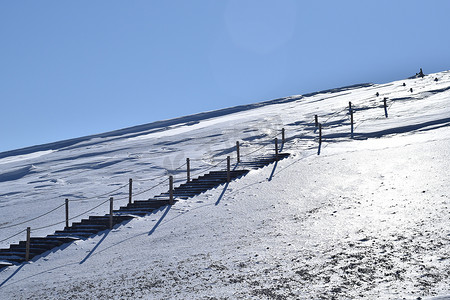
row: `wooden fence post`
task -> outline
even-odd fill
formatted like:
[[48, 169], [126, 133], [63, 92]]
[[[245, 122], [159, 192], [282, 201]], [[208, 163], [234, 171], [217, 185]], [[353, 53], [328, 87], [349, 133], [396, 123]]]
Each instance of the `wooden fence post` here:
[[111, 230], [113, 226], [113, 197], [110, 197], [110, 202], [109, 219], [109, 229]]
[[67, 222], [65, 222], [67, 229], [69, 226], [69, 199], [66, 198], [65, 201], [65, 221]]
[[131, 178], [129, 180], [129, 204], [133, 203], [132, 202], [132, 184], [133, 182]]
[[285, 128], [282, 128], [282, 144], [286, 143], [285, 142]]
[[26, 248], [25, 259], [28, 263], [30, 255], [30, 250], [31, 228], [29, 227], [27, 227], [26, 232]]
[[322, 142], [322, 124], [317, 125], [319, 126], [319, 144], [323, 143]]
[[318, 115], [315, 115], [315, 127], [317, 128], [319, 126], [318, 119]]
[[275, 158], [277, 162], [278, 160], [278, 138], [275, 138]]
[[351, 136], [352, 140], [354, 136], [354, 122], [353, 113], [353, 109], [351, 112]]
[[387, 105], [387, 98], [385, 97], [383, 101], [384, 105], [385, 117], [388, 118]]
[[236, 141], [236, 146], [237, 158], [237, 162], [240, 163], [240, 146], [239, 141]]
[[174, 204], [173, 193], [173, 177], [171, 174], [169, 177], [169, 204], [172, 205]]
[[187, 182], [190, 182], [190, 159], [188, 158], [186, 158], [187, 172]]
[[230, 170], [231, 169], [230, 156], [227, 156], [227, 182], [229, 183], [231, 181]]
[[352, 140], [354, 136], [354, 122], [353, 113], [352, 104], [353, 103], [349, 102], [349, 110], [351, 118], [351, 136]]

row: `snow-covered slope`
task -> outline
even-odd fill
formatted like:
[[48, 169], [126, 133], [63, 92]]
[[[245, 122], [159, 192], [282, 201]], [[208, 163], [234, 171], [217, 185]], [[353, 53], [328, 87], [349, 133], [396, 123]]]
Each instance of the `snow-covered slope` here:
[[[0, 270], [0, 294], [2, 299], [57, 298], [252, 299], [411, 298], [450, 294], [449, 197], [448, 188], [450, 148], [450, 72], [442, 72], [424, 77], [377, 85], [364, 85], [284, 98], [257, 104], [159, 122], [105, 134], [13, 151], [0, 154], [0, 249], [25, 238], [24, 228], [31, 226], [33, 236], [44, 236], [64, 227], [64, 199], [70, 199], [70, 214], [75, 221], [89, 215], [103, 215], [110, 209], [106, 201], [113, 195], [117, 207], [128, 202], [128, 179], [132, 177], [134, 199], [146, 199], [167, 190], [167, 176], [173, 174], [178, 184], [185, 180], [185, 159], [191, 158], [192, 173], [199, 175], [209, 170], [225, 168], [225, 157], [230, 154], [235, 162], [235, 142], [240, 141], [242, 159], [249, 161], [274, 151], [274, 140], [285, 127], [287, 141], [282, 150], [292, 154], [289, 158], [260, 170], [253, 170], [244, 178], [159, 211], [84, 241], [80, 240], [35, 259], [30, 263]], [[313, 123], [315, 114], [322, 125], [323, 143], [318, 148], [318, 130]], [[354, 111], [354, 139], [350, 138], [349, 101]], [[388, 104], [388, 119], [382, 106], [385, 96]]]

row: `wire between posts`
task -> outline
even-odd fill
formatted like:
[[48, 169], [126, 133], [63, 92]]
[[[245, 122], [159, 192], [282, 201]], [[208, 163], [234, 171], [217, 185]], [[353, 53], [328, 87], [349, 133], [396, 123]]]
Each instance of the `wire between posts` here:
[[[86, 198], [71, 200], [69, 201], [74, 202], [83, 201], [95, 199], [109, 195], [118, 191], [128, 186], [130, 184], [126, 184], [106, 193]], [[0, 227], [0, 229], [4, 229], [13, 227], [17, 226], [33, 221], [49, 214], [60, 208], [66, 204], [63, 204], [43, 214], [31, 219], [15, 224], [7, 226]], [[69, 219], [72, 220], [81, 216], [99, 207], [110, 200], [109, 199], [80, 214]], [[192, 176], [197, 176], [212, 169], [213, 168], [218, 166], [227, 159], [222, 159], [216, 164], [209, 167]], [[149, 191], [165, 183], [169, 179], [167, 179], [149, 188], [134, 195], [140, 195]], [[242, 156], [242, 157], [246, 157], [259, 151], [265, 148], [270, 142], [270, 141], [262, 146]], [[323, 124], [325, 124], [332, 118], [338, 114], [346, 110], [348, 108], [345, 108], [331, 115]], [[66, 222], [62, 221], [57, 223], [50, 225], [39, 227], [34, 230], [38, 230], [54, 226]], [[168, 175], [164, 174], [156, 178], [145, 180], [135, 180], [138, 181], [144, 181], [155, 180], [163, 177]], [[184, 163], [172, 171], [177, 171], [186, 165], [188, 163]], [[7, 240], [23, 232], [23, 230], [18, 233], [0, 242]], [[270, 139], [275, 138], [278, 134], [278, 133], [268, 138]], [[306, 133], [302, 133], [299, 137], [306, 135]], [[394, 104], [392, 102], [388, 109]], [[126, 197], [123, 198], [118, 200], [126, 199]]]
[[1, 240], [0, 239], [0, 243], [1, 243], [10, 239], [20, 234], [21, 234], [27, 230], [23, 230], [13, 235], [8, 237], [8, 238]]
[[346, 108], [345, 108], [341, 110], [337, 112], [336, 112], [329, 117], [323, 122], [322, 121], [322, 126], [324, 125], [332, 118], [336, 115], [348, 109]]
[[[142, 182], [153, 181], [164, 177], [168, 175], [166, 174], [164, 174], [157, 177], [146, 179], [134, 179], [135, 182]], [[187, 165], [187, 163], [185, 163], [170, 171], [175, 171], [176, 171]], [[168, 174], [170, 172], [169, 170], [165, 169], [165, 170]]]
[[64, 206], [66, 204], [63, 204], [43, 214], [28, 220], [15, 224], [2, 227], [0, 227], [0, 229], [12, 228], [13, 227], [25, 224], [26, 223], [33, 221], [49, 214]]
[[[106, 201], [104, 201], [101, 203], [92, 208], [77, 215], [70, 218], [68, 219], [71, 220], [78, 218], [83, 215], [93, 210], [110, 201], [108, 198]], [[49, 225], [44, 226], [37, 228], [33, 229], [35, 230], [39, 230], [51, 227], [65, 222], [65, 220], [63, 220], [63, 221]]]
[[137, 196], [147, 192], [161, 185], [170, 179], [168, 177], [167, 179], [155, 185], [150, 188], [140, 192], [132, 194], [134, 195], [132, 196]]
[[91, 200], [107, 196], [120, 190], [128, 186], [130, 184], [128, 183], [116, 189], [103, 194], [90, 197], [86, 198], [77, 199], [71, 200], [68, 201], [72, 202], [77, 202], [82, 201]]
[[[45, 213], [35, 217], [22, 222], [6, 226], [0, 227], [0, 229], [5, 229], [14, 227], [28, 223], [43, 217], [55, 211], [64, 206], [65, 206], [65, 203], [64, 203]], [[129, 185], [127, 184], [123, 186], [110, 192], [105, 194], [93, 197], [80, 199], [74, 200], [68, 200], [71, 202], [83, 201], [102, 197], [108, 195], [117, 191]], [[44, 226], [46, 227], [35, 228], [35, 231], [36, 230], [49, 227], [54, 225]], [[54, 224], [55, 225], [59, 224], [64, 222], [64, 221]], [[94, 209], [98, 207], [97, 205]], [[104, 201], [102, 204], [105, 203]], [[86, 213], [85, 211], [83, 214]], [[126, 197], [122, 198], [125, 199], [125, 198]], [[120, 200], [122, 199], [117, 199]], [[91, 210], [87, 211], [88, 212]]]
[[205, 172], [206, 172], [218, 166], [225, 161], [226, 161], [226, 157], [225, 159], [222, 159], [221, 161], [214, 165], [209, 167], [206, 169], [202, 170], [202, 171], [192, 175], [192, 177], [198, 176]]
[[264, 145], [260, 147], [256, 149], [255, 149], [250, 152], [243, 154], [241, 154], [241, 156], [242, 158], [250, 156], [250, 155], [255, 153], [265, 148], [266, 146], [271, 144], [272, 142], [271, 140], [277, 137], [278, 135], [278, 133], [274, 135], [268, 137], [269, 141], [261, 143]]

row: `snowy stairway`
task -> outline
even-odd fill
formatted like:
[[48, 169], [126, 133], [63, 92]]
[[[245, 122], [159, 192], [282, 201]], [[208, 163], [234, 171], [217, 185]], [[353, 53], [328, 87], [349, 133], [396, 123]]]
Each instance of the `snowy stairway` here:
[[[273, 155], [268, 155], [261, 158], [257, 160], [245, 162], [240, 162], [240, 166], [251, 169], [257, 169], [262, 168], [276, 161], [277, 161], [277, 158], [275, 154], [271, 154]], [[278, 153], [278, 160], [282, 160], [283, 159], [287, 158], [291, 154], [287, 153]]]
[[[45, 237], [34, 237], [30, 238], [29, 252], [29, 259], [61, 246], [79, 239], [85, 239], [97, 234], [110, 228], [110, 215], [102, 216], [91, 216], [87, 219], [83, 219], [79, 222], [74, 222], [70, 226], [56, 232]], [[179, 186], [173, 189], [173, 198], [175, 203], [179, 199], [187, 199], [193, 197], [224, 184], [228, 183], [228, 173], [225, 169], [220, 171], [211, 171]], [[117, 210], [113, 210], [112, 225], [121, 224], [138, 216], [145, 216], [162, 207], [169, 205], [169, 192], [166, 192], [147, 200], [138, 200], [121, 207]], [[8, 249], [0, 249], [0, 269], [17, 264], [22, 263], [26, 261], [26, 241], [22, 241], [17, 244], [11, 244]], [[276, 155], [267, 155], [255, 161], [240, 162], [239, 166], [244, 168], [239, 170], [231, 170], [229, 174], [229, 180], [232, 181], [244, 176], [250, 171], [245, 168], [251, 169], [258, 169], [269, 165], [277, 161]], [[288, 157], [289, 153], [278, 153], [278, 160]]]
[[[180, 185], [179, 187], [174, 188], [173, 193], [174, 198], [187, 199], [195, 196], [217, 187], [223, 184], [227, 183], [227, 171], [212, 171], [208, 173], [190, 181]], [[230, 181], [237, 179], [245, 175], [250, 171], [247, 170], [234, 170], [230, 172]], [[169, 197], [169, 193], [167, 192], [155, 197], [156, 199], [163, 198], [167, 199]]]
[[159, 208], [170, 204], [168, 199], [156, 200], [158, 199], [150, 199], [148, 200], [138, 200], [121, 207], [117, 210], [112, 211], [116, 215], [127, 215], [144, 216], [151, 213], [155, 210], [159, 209]]
[[[30, 248], [29, 257], [30, 259], [36, 256], [60, 246], [63, 244], [71, 242], [75, 239], [72, 238], [64, 237], [57, 238], [48, 236], [46, 237], [32, 237], [30, 240]], [[0, 269], [2, 265], [6, 266], [11, 264], [24, 262], [26, 259], [26, 241], [22, 241], [17, 244], [11, 244], [9, 249], [0, 249]]]
[[[212, 171], [208, 173], [183, 184], [173, 189], [173, 197], [175, 202], [179, 199], [187, 199], [196, 196], [209, 190], [217, 187], [227, 182], [227, 171]], [[165, 192], [148, 200], [138, 200], [121, 207], [117, 210], [113, 211], [115, 215], [131, 215], [144, 216], [163, 206], [168, 205], [170, 196], [169, 192]], [[249, 170], [235, 170], [230, 172], [230, 180], [234, 180], [247, 174]]]
[[[65, 227], [64, 230], [56, 231], [53, 235], [49, 235], [49, 237], [60, 237], [83, 238], [87, 238], [100, 232], [109, 229], [110, 221], [109, 214], [104, 216], [90, 216], [89, 219], [84, 219], [79, 222], [74, 222], [70, 227]], [[131, 216], [121, 215], [123, 216], [113, 216], [112, 221], [112, 226], [126, 222], [134, 218]]]

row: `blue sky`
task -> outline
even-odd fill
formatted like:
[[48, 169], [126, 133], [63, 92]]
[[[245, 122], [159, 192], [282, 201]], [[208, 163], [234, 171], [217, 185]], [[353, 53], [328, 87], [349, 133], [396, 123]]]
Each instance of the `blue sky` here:
[[380, 1], [292, 1], [242, 0], [220, 1], [209, 0], [131, 1], [0, 1], [0, 90], [1, 108], [0, 151], [4, 151], [98, 133], [201, 112], [364, 82], [384, 83], [414, 75], [421, 66], [426, 74], [450, 69], [449, 0], [416, 1], [412, 0]]

